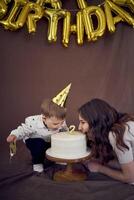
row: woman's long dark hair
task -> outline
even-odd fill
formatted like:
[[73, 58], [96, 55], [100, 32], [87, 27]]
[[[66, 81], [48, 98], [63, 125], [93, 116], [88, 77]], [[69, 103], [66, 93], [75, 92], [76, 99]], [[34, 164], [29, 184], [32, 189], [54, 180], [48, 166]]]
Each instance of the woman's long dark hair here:
[[[123, 151], [124, 148], [129, 149], [127, 145], [123, 142], [123, 137], [127, 123], [125, 122], [131, 121], [129, 120], [134, 121], [134, 116], [124, 113], [120, 113], [118, 112], [106, 102], [100, 99], [93, 99], [85, 104], [78, 109], [79, 113], [83, 119], [84, 119], [88, 122], [90, 129], [89, 131], [92, 136], [91, 149], [91, 153], [93, 157], [98, 158], [100, 159], [102, 163], [107, 163], [108, 161], [113, 159], [113, 150], [111, 145], [109, 141], [109, 133], [110, 131], [114, 133], [115, 135], [116, 140], [116, 144], [119, 149]], [[86, 134], [90, 141], [90, 136], [88, 137], [89, 133]]]

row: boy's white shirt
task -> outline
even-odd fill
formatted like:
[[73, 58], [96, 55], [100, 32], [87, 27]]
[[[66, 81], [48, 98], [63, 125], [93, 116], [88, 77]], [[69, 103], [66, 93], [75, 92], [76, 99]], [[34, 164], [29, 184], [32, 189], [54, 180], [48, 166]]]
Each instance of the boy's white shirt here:
[[41, 138], [48, 142], [50, 142], [51, 135], [59, 132], [63, 130], [66, 131], [68, 130], [65, 120], [62, 125], [59, 129], [52, 131], [54, 130], [49, 130], [44, 124], [42, 119], [42, 115], [35, 115], [33, 116], [28, 117], [25, 119], [25, 123], [23, 123], [15, 129], [11, 131], [10, 135], [14, 135], [18, 138], [16, 139], [19, 140], [23, 139], [24, 143], [26, 139], [31, 138]]

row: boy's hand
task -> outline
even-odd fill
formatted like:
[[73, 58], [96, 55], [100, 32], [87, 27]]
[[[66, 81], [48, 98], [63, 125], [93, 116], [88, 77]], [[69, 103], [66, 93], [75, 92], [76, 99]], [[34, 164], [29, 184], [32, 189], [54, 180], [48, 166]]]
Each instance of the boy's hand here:
[[7, 141], [8, 143], [15, 142], [17, 138], [15, 135], [10, 135], [7, 137]]

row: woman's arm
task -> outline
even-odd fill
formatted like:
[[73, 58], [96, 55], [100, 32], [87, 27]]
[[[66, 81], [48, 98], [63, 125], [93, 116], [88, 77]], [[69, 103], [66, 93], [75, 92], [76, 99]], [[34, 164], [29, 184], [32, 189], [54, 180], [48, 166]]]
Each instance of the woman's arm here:
[[109, 140], [118, 159], [118, 162], [120, 166], [120, 169], [118, 170], [112, 169], [111, 167], [109, 168], [105, 166], [101, 166], [100, 168], [100, 172], [105, 174], [115, 179], [125, 182], [130, 183], [134, 182], [134, 158], [132, 146], [132, 140], [134, 140], [134, 139], [128, 130], [127, 128], [126, 130], [123, 137], [124, 143], [127, 145], [128, 149], [124, 148], [122, 150], [117, 147], [116, 142], [116, 137], [113, 132], [112, 134], [110, 131], [109, 136]]
[[121, 170], [118, 170], [112, 169], [108, 167], [102, 165], [99, 170], [100, 172], [113, 178], [117, 180], [119, 180], [123, 182], [132, 183], [134, 183], [134, 162], [133, 162], [126, 164], [122, 164], [121, 166]]
[[119, 170], [114, 169], [104, 165], [102, 165], [99, 163], [95, 161], [92, 161], [88, 163], [88, 167], [91, 172], [99, 172], [112, 178], [123, 182], [130, 183], [134, 183], [134, 162], [132, 162], [125, 164], [121, 164], [121, 169]]

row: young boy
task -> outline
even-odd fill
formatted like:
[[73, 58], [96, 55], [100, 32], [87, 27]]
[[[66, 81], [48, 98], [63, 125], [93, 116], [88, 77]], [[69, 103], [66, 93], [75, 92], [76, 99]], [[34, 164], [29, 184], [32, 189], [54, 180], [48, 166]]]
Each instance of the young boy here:
[[22, 123], [17, 129], [13, 130], [7, 138], [7, 142], [14, 142], [17, 140], [21, 140], [22, 138], [25, 143], [27, 148], [30, 150], [32, 158], [33, 168], [34, 173], [38, 175], [44, 171], [45, 164], [44, 162], [45, 156], [45, 152], [50, 146], [50, 139], [52, 134], [63, 131], [67, 131], [68, 129], [65, 121], [66, 113], [66, 108], [60, 106], [55, 103], [51, 100], [49, 99], [45, 99], [47, 100], [44, 100], [41, 106], [42, 114], [28, 117], [25, 119], [25, 123]]

